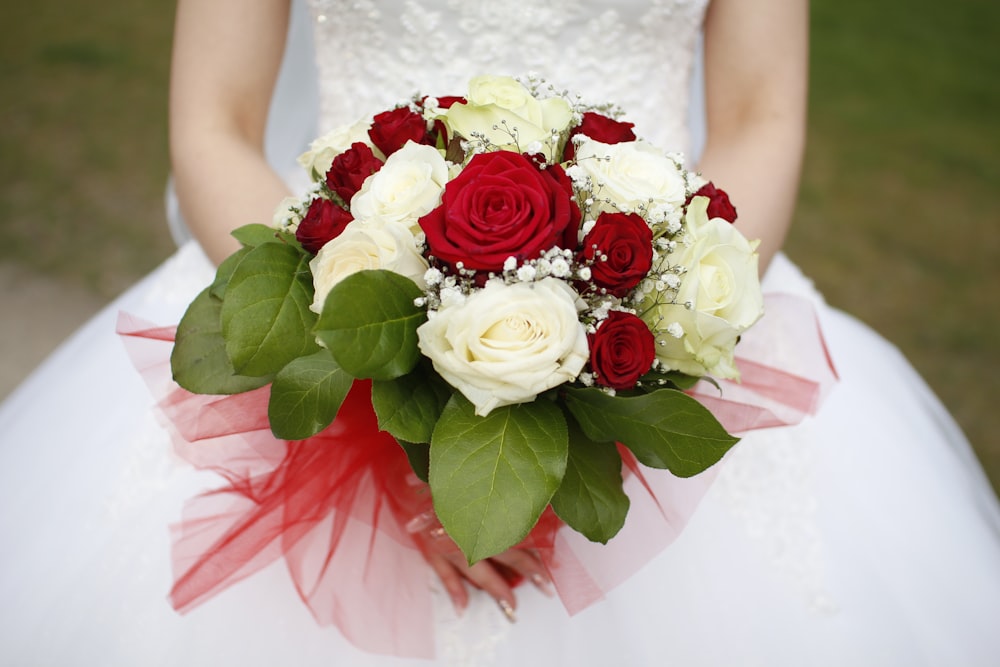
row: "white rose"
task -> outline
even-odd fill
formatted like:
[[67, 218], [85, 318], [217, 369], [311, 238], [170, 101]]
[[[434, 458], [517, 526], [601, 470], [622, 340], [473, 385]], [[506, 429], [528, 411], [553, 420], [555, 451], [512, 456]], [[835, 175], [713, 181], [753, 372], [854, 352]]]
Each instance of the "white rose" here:
[[[676, 208], [682, 206], [686, 199], [685, 179], [683, 169], [661, 151], [646, 143], [639, 141], [605, 144], [591, 140], [584, 140], [576, 150], [576, 163], [592, 181], [594, 188], [594, 197], [598, 210], [636, 213], [641, 207], [657, 209], [662, 216], [665, 208]], [[603, 202], [606, 198], [611, 200], [611, 206]]]
[[721, 379], [739, 379], [739, 372], [735, 365], [733, 352], [740, 332], [725, 321], [675, 304], [662, 305], [659, 312], [665, 319], [666, 327], [663, 333], [657, 336], [656, 357], [666, 368], [679, 371], [695, 377], [710, 376]]
[[272, 226], [276, 228], [294, 233], [301, 221], [304, 210], [308, 209], [308, 203], [304, 203], [299, 197], [289, 196], [282, 199], [275, 209], [272, 219]]
[[418, 222], [419, 218], [434, 209], [440, 202], [441, 196], [449, 176], [448, 164], [436, 148], [410, 141], [390, 156], [380, 170], [365, 180], [360, 190], [351, 198], [350, 207], [355, 219], [371, 226], [380, 226], [387, 223], [398, 223], [407, 226], [414, 232], [419, 230]]
[[395, 272], [411, 279], [420, 287], [424, 288], [424, 275], [429, 267], [426, 261], [417, 250], [412, 233], [402, 225], [390, 223], [380, 228], [370, 228], [352, 220], [341, 234], [324, 245], [310, 263], [315, 293], [314, 300], [310, 309], [317, 313], [321, 312], [328, 294], [335, 285], [348, 276], [359, 271], [383, 269]]
[[493, 282], [473, 293], [460, 305], [441, 309], [417, 330], [422, 354], [431, 359], [437, 372], [476, 406], [476, 415], [485, 416], [496, 407], [531, 401], [541, 392], [576, 379], [589, 357], [585, 328], [578, 321], [575, 292], [561, 280], [548, 278], [538, 282], [507, 285]]
[[568, 101], [558, 96], [540, 100], [535, 98], [530, 91], [513, 78], [500, 76], [480, 76], [471, 80], [465, 104], [458, 103], [451, 106], [444, 115], [447, 124], [454, 132], [470, 140], [473, 132], [481, 133], [493, 144], [504, 150], [523, 152], [532, 144], [539, 144], [538, 148], [550, 160], [553, 156], [553, 149], [558, 149], [560, 141], [553, 142], [553, 132], [561, 135], [566, 132], [573, 118], [573, 113]]
[[310, 149], [298, 157], [298, 163], [310, 173], [311, 177], [322, 180], [336, 156], [348, 150], [352, 144], [360, 142], [372, 147], [368, 134], [370, 122], [366, 120], [351, 125], [339, 127], [316, 139], [310, 145]]
[[[689, 206], [686, 221], [690, 233], [668, 258], [671, 264], [678, 264], [688, 269], [682, 276], [675, 304], [660, 305], [646, 316], [646, 320], [657, 330], [673, 329], [672, 333], [665, 331], [657, 337], [656, 357], [668, 367], [694, 376], [711, 375], [718, 378], [737, 379], [739, 374], [734, 362], [734, 349], [740, 334], [756, 322], [763, 314], [763, 301], [758, 275], [757, 242], [751, 243], [731, 224], [721, 219], [707, 219], [708, 198], [695, 197]], [[684, 335], [676, 337], [679, 325]], [[692, 303], [692, 308], [685, 307], [684, 303]]]

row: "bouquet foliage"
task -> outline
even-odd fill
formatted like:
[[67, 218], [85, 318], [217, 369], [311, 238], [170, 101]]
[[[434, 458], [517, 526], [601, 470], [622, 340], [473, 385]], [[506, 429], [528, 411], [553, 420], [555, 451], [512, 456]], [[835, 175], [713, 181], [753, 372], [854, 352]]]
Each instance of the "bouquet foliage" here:
[[192, 302], [179, 327], [171, 364], [177, 383], [196, 394], [234, 394], [270, 385], [268, 417], [276, 438], [304, 440], [330, 426], [353, 382], [371, 380], [371, 402], [380, 426], [404, 448], [415, 474], [428, 483], [440, 523], [471, 562], [502, 552], [524, 539], [547, 507], [591, 541], [607, 542], [621, 529], [629, 507], [622, 480], [622, 456], [685, 477], [700, 473], [718, 461], [736, 441], [686, 390], [701, 378], [737, 378], [732, 354], [739, 337], [763, 313], [754, 247], [731, 226], [736, 214], [724, 193], [683, 167], [682, 158], [638, 140], [613, 106], [589, 107], [537, 80], [484, 76], [471, 80], [466, 97], [423, 97], [317, 139], [300, 160], [315, 182], [306, 196], [283, 201], [272, 225], [248, 225], [233, 232], [243, 247], [219, 266], [215, 281]]

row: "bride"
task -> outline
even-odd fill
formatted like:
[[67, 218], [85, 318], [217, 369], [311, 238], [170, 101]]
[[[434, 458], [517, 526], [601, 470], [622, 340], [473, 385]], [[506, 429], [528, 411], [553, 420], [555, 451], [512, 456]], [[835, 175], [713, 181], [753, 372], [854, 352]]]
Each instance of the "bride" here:
[[[688, 92], [703, 30], [707, 133], [698, 169], [731, 192], [739, 207], [742, 232], [761, 241], [765, 290], [798, 293], [814, 301], [840, 381], [817, 415], [798, 426], [751, 432], [721, 465], [716, 481], [677, 541], [602, 601], [572, 617], [545, 595], [546, 581], [532, 559], [507, 561], [539, 584], [510, 590], [488, 561], [469, 569], [450, 562], [431, 562], [438, 664], [702, 665], [988, 665], [1000, 654], [1000, 510], [961, 432], [895, 348], [845, 314], [826, 307], [809, 283], [779, 251], [792, 214], [804, 135], [807, 3], [803, 0], [632, 0], [621, 1], [310, 0], [323, 132], [392, 105], [416, 91], [455, 92], [475, 73], [535, 71], [591, 100], [621, 103], [639, 135], [670, 149], [694, 150], [688, 128], [698, 102]], [[164, 599], [171, 584], [168, 525], [179, 520], [184, 500], [220, 482], [175, 460], [151, 410], [152, 400], [113, 333], [118, 310], [162, 324], [175, 323], [192, 297], [212, 279], [213, 265], [235, 248], [228, 231], [247, 222], [268, 220], [276, 202], [289, 193], [288, 174], [265, 159], [264, 131], [285, 44], [289, 0], [181, 0], [178, 7], [171, 101], [171, 145], [179, 204], [196, 238], [72, 337], [0, 409], [0, 555], [0, 654], [6, 664], [216, 665], [427, 664], [360, 651], [331, 627], [317, 626], [278, 562], [182, 616]], [[280, 106], [294, 114], [313, 105], [310, 95], [292, 85]], [[282, 139], [290, 145], [314, 132], [301, 119]], [[516, 624], [497, 611], [497, 600], [517, 609]]]

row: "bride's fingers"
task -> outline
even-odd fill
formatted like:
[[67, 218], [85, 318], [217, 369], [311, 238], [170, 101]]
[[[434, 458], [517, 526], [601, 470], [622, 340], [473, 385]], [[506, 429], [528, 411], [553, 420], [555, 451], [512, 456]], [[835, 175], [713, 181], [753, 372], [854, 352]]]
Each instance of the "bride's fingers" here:
[[531, 581], [533, 585], [548, 597], [552, 597], [554, 593], [549, 576], [541, 561], [534, 552], [522, 549], [512, 549], [495, 556], [491, 559], [516, 572]]
[[515, 621], [516, 599], [509, 574], [505, 574], [503, 569], [528, 579], [546, 595], [553, 596], [551, 582], [541, 561], [533, 552], [520, 549], [513, 549], [468, 567], [460, 553], [426, 553], [425, 557], [447, 591], [457, 612], [461, 614], [468, 605], [468, 592], [465, 586], [466, 582], [482, 590], [492, 597], [509, 620]]
[[468, 604], [468, 594], [465, 584], [463, 574], [453, 561], [446, 555], [432, 552], [424, 554], [428, 563], [437, 575], [445, 588], [458, 615], [462, 615]]
[[465, 585], [465, 581], [483, 590], [492, 597], [509, 620], [513, 621], [516, 601], [511, 588], [507, 581], [489, 561], [482, 561], [470, 567], [466, 564], [460, 555], [449, 554], [427, 553], [425, 556], [428, 563], [440, 579], [451, 599], [456, 612], [461, 615], [468, 605], [468, 593]]
[[482, 589], [494, 599], [502, 611], [511, 622], [515, 620], [514, 611], [516, 607], [516, 598], [508, 581], [497, 569], [490, 560], [483, 560], [469, 567], [463, 562], [456, 566], [464, 570], [465, 577], [474, 585]]

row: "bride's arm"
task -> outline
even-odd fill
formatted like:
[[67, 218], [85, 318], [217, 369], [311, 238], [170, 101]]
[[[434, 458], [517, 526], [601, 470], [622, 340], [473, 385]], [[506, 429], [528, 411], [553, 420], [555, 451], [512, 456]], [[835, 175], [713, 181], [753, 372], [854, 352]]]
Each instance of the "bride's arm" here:
[[[186, 222], [211, 259], [219, 263], [239, 246], [229, 234], [232, 229], [251, 222], [270, 222], [276, 204], [289, 193], [287, 187], [266, 161], [263, 145], [268, 110], [282, 58], [288, 25], [289, 0], [179, 0], [177, 13], [170, 90], [170, 150], [177, 194]], [[498, 563], [519, 573], [546, 591], [549, 581], [541, 562], [531, 553], [514, 549], [470, 568], [453, 552], [443, 554], [427, 549], [425, 556], [460, 611], [468, 603], [467, 583], [486, 591], [507, 611], [517, 606], [512, 588], [496, 567]]]
[[713, 0], [706, 16], [705, 49], [707, 140], [699, 170], [730, 194], [739, 214], [737, 225], [748, 238], [761, 239], [760, 256], [762, 273], [784, 241], [796, 202], [805, 136], [808, 63], [808, 0]]
[[229, 234], [232, 229], [251, 222], [269, 223], [275, 206], [288, 192], [285, 184], [266, 162], [263, 145], [268, 109], [283, 54], [289, 13], [289, 0], [179, 0], [177, 10], [170, 87], [170, 152], [177, 193], [183, 215], [191, 230], [212, 260], [218, 263], [239, 246]]

